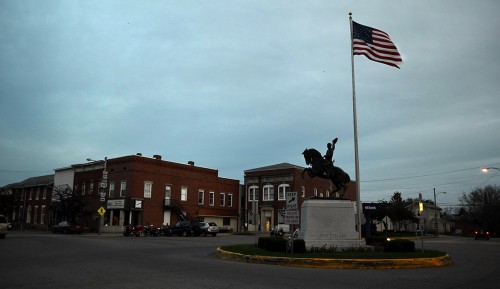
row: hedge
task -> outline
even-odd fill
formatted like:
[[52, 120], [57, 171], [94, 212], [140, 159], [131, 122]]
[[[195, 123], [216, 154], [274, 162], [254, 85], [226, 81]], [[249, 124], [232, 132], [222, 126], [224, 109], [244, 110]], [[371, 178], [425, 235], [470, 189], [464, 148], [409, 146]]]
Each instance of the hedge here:
[[415, 250], [415, 244], [413, 241], [405, 239], [396, 239], [394, 240], [388, 241], [384, 243], [384, 252], [414, 252]]

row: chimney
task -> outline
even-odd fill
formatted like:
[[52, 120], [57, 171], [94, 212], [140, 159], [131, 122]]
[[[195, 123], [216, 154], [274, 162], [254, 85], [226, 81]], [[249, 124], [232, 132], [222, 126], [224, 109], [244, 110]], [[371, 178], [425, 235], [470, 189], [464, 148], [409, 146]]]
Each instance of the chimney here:
[[162, 159], [161, 155], [154, 155], [153, 158], [157, 160], [161, 160]]
[[142, 156], [142, 153], [137, 153], [136, 156]]
[[194, 161], [188, 161], [188, 164], [192, 166], [196, 165], [195, 164]]

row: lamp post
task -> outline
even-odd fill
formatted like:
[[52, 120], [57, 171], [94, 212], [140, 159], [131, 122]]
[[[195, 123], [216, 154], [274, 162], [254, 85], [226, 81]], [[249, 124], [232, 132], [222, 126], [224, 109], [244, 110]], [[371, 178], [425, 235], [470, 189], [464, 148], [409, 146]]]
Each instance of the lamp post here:
[[436, 193], [435, 187], [434, 189], [434, 203], [435, 207], [434, 211], [435, 217], [435, 223], [436, 233], [438, 233], [438, 228], [437, 211], [437, 207], [436, 196], [440, 194], [446, 194], [446, 192], [440, 192]]
[[[107, 157], [106, 157], [102, 160], [97, 161], [87, 157], [87, 161], [92, 162], [103, 162], [104, 164], [103, 174], [101, 184], [100, 182], [100, 187], [99, 191], [100, 193], [100, 197], [101, 207], [105, 205], [106, 199], [106, 195], [104, 191], [104, 190], [107, 186], [107, 174], [108, 176], [107, 167]], [[99, 217], [98, 230], [97, 234], [101, 234], [103, 225], [103, 220], [104, 222], [103, 216], [99, 209]]]

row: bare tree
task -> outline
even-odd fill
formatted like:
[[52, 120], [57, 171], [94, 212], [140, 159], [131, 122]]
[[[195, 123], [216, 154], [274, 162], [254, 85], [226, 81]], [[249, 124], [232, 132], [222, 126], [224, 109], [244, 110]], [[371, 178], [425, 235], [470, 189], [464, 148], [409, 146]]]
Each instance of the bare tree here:
[[81, 201], [78, 195], [67, 185], [61, 185], [53, 188], [52, 199], [53, 209], [56, 214], [56, 218], [60, 220], [69, 220], [73, 221], [78, 213], [81, 212]]
[[407, 226], [412, 223], [418, 222], [418, 219], [414, 215], [407, 207], [409, 203], [403, 200], [400, 192], [395, 192], [391, 198], [390, 203], [388, 210], [388, 214], [393, 222], [397, 223], [399, 228], [403, 227], [406, 232]]
[[459, 200], [465, 213], [472, 217], [476, 225], [484, 227], [498, 232], [500, 228], [500, 187], [489, 185], [483, 188], [477, 188], [468, 193], [463, 193]]

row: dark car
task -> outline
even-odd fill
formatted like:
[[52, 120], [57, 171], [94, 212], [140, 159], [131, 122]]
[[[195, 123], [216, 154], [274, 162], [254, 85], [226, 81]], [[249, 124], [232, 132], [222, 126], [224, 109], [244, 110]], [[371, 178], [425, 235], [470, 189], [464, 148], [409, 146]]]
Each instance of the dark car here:
[[219, 231], [219, 229], [216, 223], [214, 222], [199, 222], [201, 231], [201, 235], [202, 235], [206, 236], [210, 234], [211, 235], [214, 237], [216, 236]]
[[169, 235], [188, 236], [200, 236], [201, 232], [201, 230], [199, 222], [187, 221], [186, 219], [185, 221], [181, 221], [175, 224], [175, 226], [169, 228]]
[[4, 239], [8, 232], [8, 222], [6, 217], [2, 215], [0, 215], [0, 239]]
[[53, 226], [51, 229], [53, 233], [57, 233], [58, 232], [67, 234], [72, 233], [82, 234], [82, 227], [78, 225], [70, 223], [71, 222], [65, 221], [63, 221]]
[[476, 240], [480, 238], [484, 238], [488, 240], [489, 240], [490, 234], [491, 233], [487, 230], [482, 228], [479, 228], [474, 231], [474, 236]]

